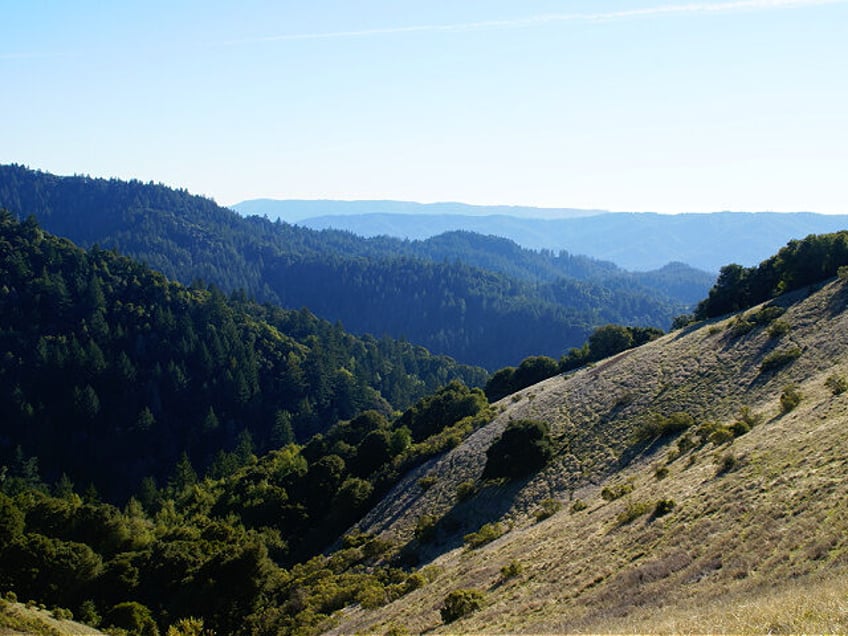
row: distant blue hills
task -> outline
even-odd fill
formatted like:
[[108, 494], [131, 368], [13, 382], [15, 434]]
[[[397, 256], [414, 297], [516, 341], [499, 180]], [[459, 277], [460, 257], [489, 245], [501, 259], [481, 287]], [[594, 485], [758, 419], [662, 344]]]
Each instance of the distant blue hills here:
[[789, 241], [809, 235], [848, 229], [848, 215], [826, 215], [813, 213], [731, 212], [668, 214], [607, 212], [598, 210], [561, 209], [503, 206], [477, 206], [455, 203], [424, 204], [398, 201], [315, 201], [258, 199], [231, 206], [241, 214], [266, 216], [313, 229], [340, 229], [365, 237], [382, 235], [413, 240], [422, 240], [449, 231], [462, 230], [508, 238], [525, 248], [564, 251], [612, 262], [630, 271], [656, 270], [671, 262], [680, 262], [713, 273], [730, 262], [752, 267], [770, 256]]

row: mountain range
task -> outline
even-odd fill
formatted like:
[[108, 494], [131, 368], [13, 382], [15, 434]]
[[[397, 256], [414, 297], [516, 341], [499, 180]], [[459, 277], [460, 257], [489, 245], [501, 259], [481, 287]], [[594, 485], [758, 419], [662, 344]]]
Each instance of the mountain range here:
[[306, 307], [323, 319], [340, 322], [351, 332], [404, 339], [460, 361], [493, 370], [541, 353], [556, 358], [583, 344], [593, 328], [608, 323], [669, 328], [674, 317], [685, 312], [707, 292], [715, 276], [677, 263], [650, 272], [630, 273], [613, 264], [564, 252], [530, 250], [505, 239], [469, 233], [451, 233], [419, 242], [381, 237], [366, 239], [345, 231], [309, 229], [256, 216], [244, 217], [205, 198], [151, 183], [57, 176], [13, 165], [0, 167], [0, 204], [21, 219], [33, 214], [43, 228], [86, 247], [94, 245], [120, 251], [187, 285], [202, 280], [230, 293], [241, 290], [250, 297], [294, 309]]
[[631, 271], [645, 271], [660, 268], [670, 262], [681, 262], [698, 269], [713, 272], [732, 262], [751, 267], [769, 256], [789, 240], [810, 234], [832, 232], [848, 227], [848, 215], [826, 215], [810, 213], [724, 212], [697, 214], [618, 213], [589, 210], [557, 210], [542, 208], [513, 208], [443, 204], [420, 205], [403, 202], [312, 202], [275, 200], [251, 200], [231, 206], [243, 214], [257, 214], [287, 220], [308, 228], [348, 230], [362, 236], [386, 236], [422, 240], [446, 232], [460, 230], [505, 237], [526, 248], [537, 250], [565, 251], [611, 262]]

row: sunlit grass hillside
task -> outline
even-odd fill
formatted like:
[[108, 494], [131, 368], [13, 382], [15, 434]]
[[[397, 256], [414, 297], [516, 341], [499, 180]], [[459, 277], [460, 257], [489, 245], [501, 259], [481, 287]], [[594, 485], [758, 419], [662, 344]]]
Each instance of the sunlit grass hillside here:
[[[354, 606], [345, 611], [334, 633], [694, 633], [848, 632], [848, 513], [843, 492], [848, 463], [848, 312], [848, 288], [842, 280], [824, 286], [788, 295], [735, 316], [696, 325], [568, 376], [553, 378], [498, 402], [499, 416], [447, 455], [422, 466], [402, 483], [364, 520], [363, 529], [393, 541], [407, 558], [417, 561], [429, 583], [391, 604], [371, 611]], [[543, 471], [521, 481], [482, 481], [487, 449], [512, 419], [541, 419], [550, 425], [556, 448], [555, 458]], [[446, 597], [455, 590], [469, 590], [455, 615], [444, 612]]]

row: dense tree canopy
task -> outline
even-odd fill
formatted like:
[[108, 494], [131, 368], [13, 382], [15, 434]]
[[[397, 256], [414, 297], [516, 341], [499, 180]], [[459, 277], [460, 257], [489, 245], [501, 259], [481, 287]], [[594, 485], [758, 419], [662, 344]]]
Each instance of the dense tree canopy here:
[[248, 296], [294, 309], [305, 307], [325, 320], [340, 321], [350, 332], [403, 338], [459, 360], [493, 369], [539, 353], [555, 357], [584, 341], [593, 328], [605, 322], [668, 327], [672, 319], [705, 293], [711, 277], [679, 265], [651, 273], [629, 274], [610, 264], [565, 254], [524, 250], [508, 240], [457, 232], [425, 241], [404, 241], [383, 237], [367, 240], [342, 231], [315, 231], [257, 217], [244, 218], [210, 200], [159, 185], [81, 177], [59, 177], [16, 166], [0, 166], [0, 203], [22, 219], [32, 213], [46, 229], [83, 245], [117, 249], [186, 284], [203, 280], [229, 293], [242, 289]]
[[741, 310], [763, 302], [777, 295], [823, 281], [836, 275], [840, 267], [848, 265], [848, 230], [830, 234], [810, 235], [803, 239], [791, 241], [776, 254], [755, 267], [747, 268], [733, 263], [722, 268], [718, 280], [705, 299], [698, 306], [694, 315], [698, 319], [710, 318]]
[[0, 220], [0, 409], [4, 414], [0, 429], [0, 462], [12, 460], [17, 446], [29, 457], [37, 457], [51, 482], [64, 470], [78, 485], [94, 481], [109, 499], [127, 497], [147, 475], [162, 485], [175, 478], [170, 471], [184, 452], [189, 468], [225, 473], [257, 452], [300, 441], [371, 408], [383, 413], [402, 408], [456, 378], [470, 385], [483, 385], [487, 374], [401, 341], [352, 336], [306, 311], [288, 311], [225, 295], [214, 287], [184, 287], [126, 258], [95, 248], [87, 253], [42, 231], [32, 219], [19, 224], [7, 213]]

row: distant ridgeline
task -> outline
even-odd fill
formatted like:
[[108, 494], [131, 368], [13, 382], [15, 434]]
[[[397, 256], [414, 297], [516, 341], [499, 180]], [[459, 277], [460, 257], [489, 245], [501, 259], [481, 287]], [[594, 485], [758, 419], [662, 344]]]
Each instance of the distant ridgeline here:
[[595, 327], [609, 323], [668, 328], [675, 316], [689, 310], [707, 292], [715, 277], [678, 263], [653, 272], [629, 273], [609, 263], [569, 254], [527, 250], [510, 241], [460, 231], [423, 241], [404, 241], [383, 237], [364, 239], [343, 231], [315, 231], [257, 217], [245, 218], [206, 199], [160, 185], [82, 177], [60, 177], [15, 166], [0, 166], [0, 204], [21, 219], [34, 214], [43, 228], [83, 245], [114, 248], [187, 285], [199, 280], [214, 284], [227, 293], [242, 290], [249, 297], [296, 309], [305, 307], [326, 320], [339, 321], [351, 332], [399, 337], [462, 361], [494, 369], [540, 354], [557, 357], [582, 344]]
[[52, 481], [64, 470], [80, 484], [93, 482], [111, 498], [127, 497], [147, 475], [164, 484], [181, 454], [187, 452], [197, 468], [225, 470], [234, 453], [263, 452], [296, 440], [303, 441], [369, 408], [386, 414], [403, 409], [456, 378], [469, 386], [482, 386], [488, 377], [484, 370], [462, 365], [401, 341], [354, 336], [306, 311], [289, 311], [225, 295], [213, 287], [185, 287], [134, 261], [95, 247], [88, 253], [41, 230], [32, 218], [19, 224], [7, 211], [0, 216], [0, 420], [0, 465], [13, 463], [17, 447], [25, 457], [36, 456]]

